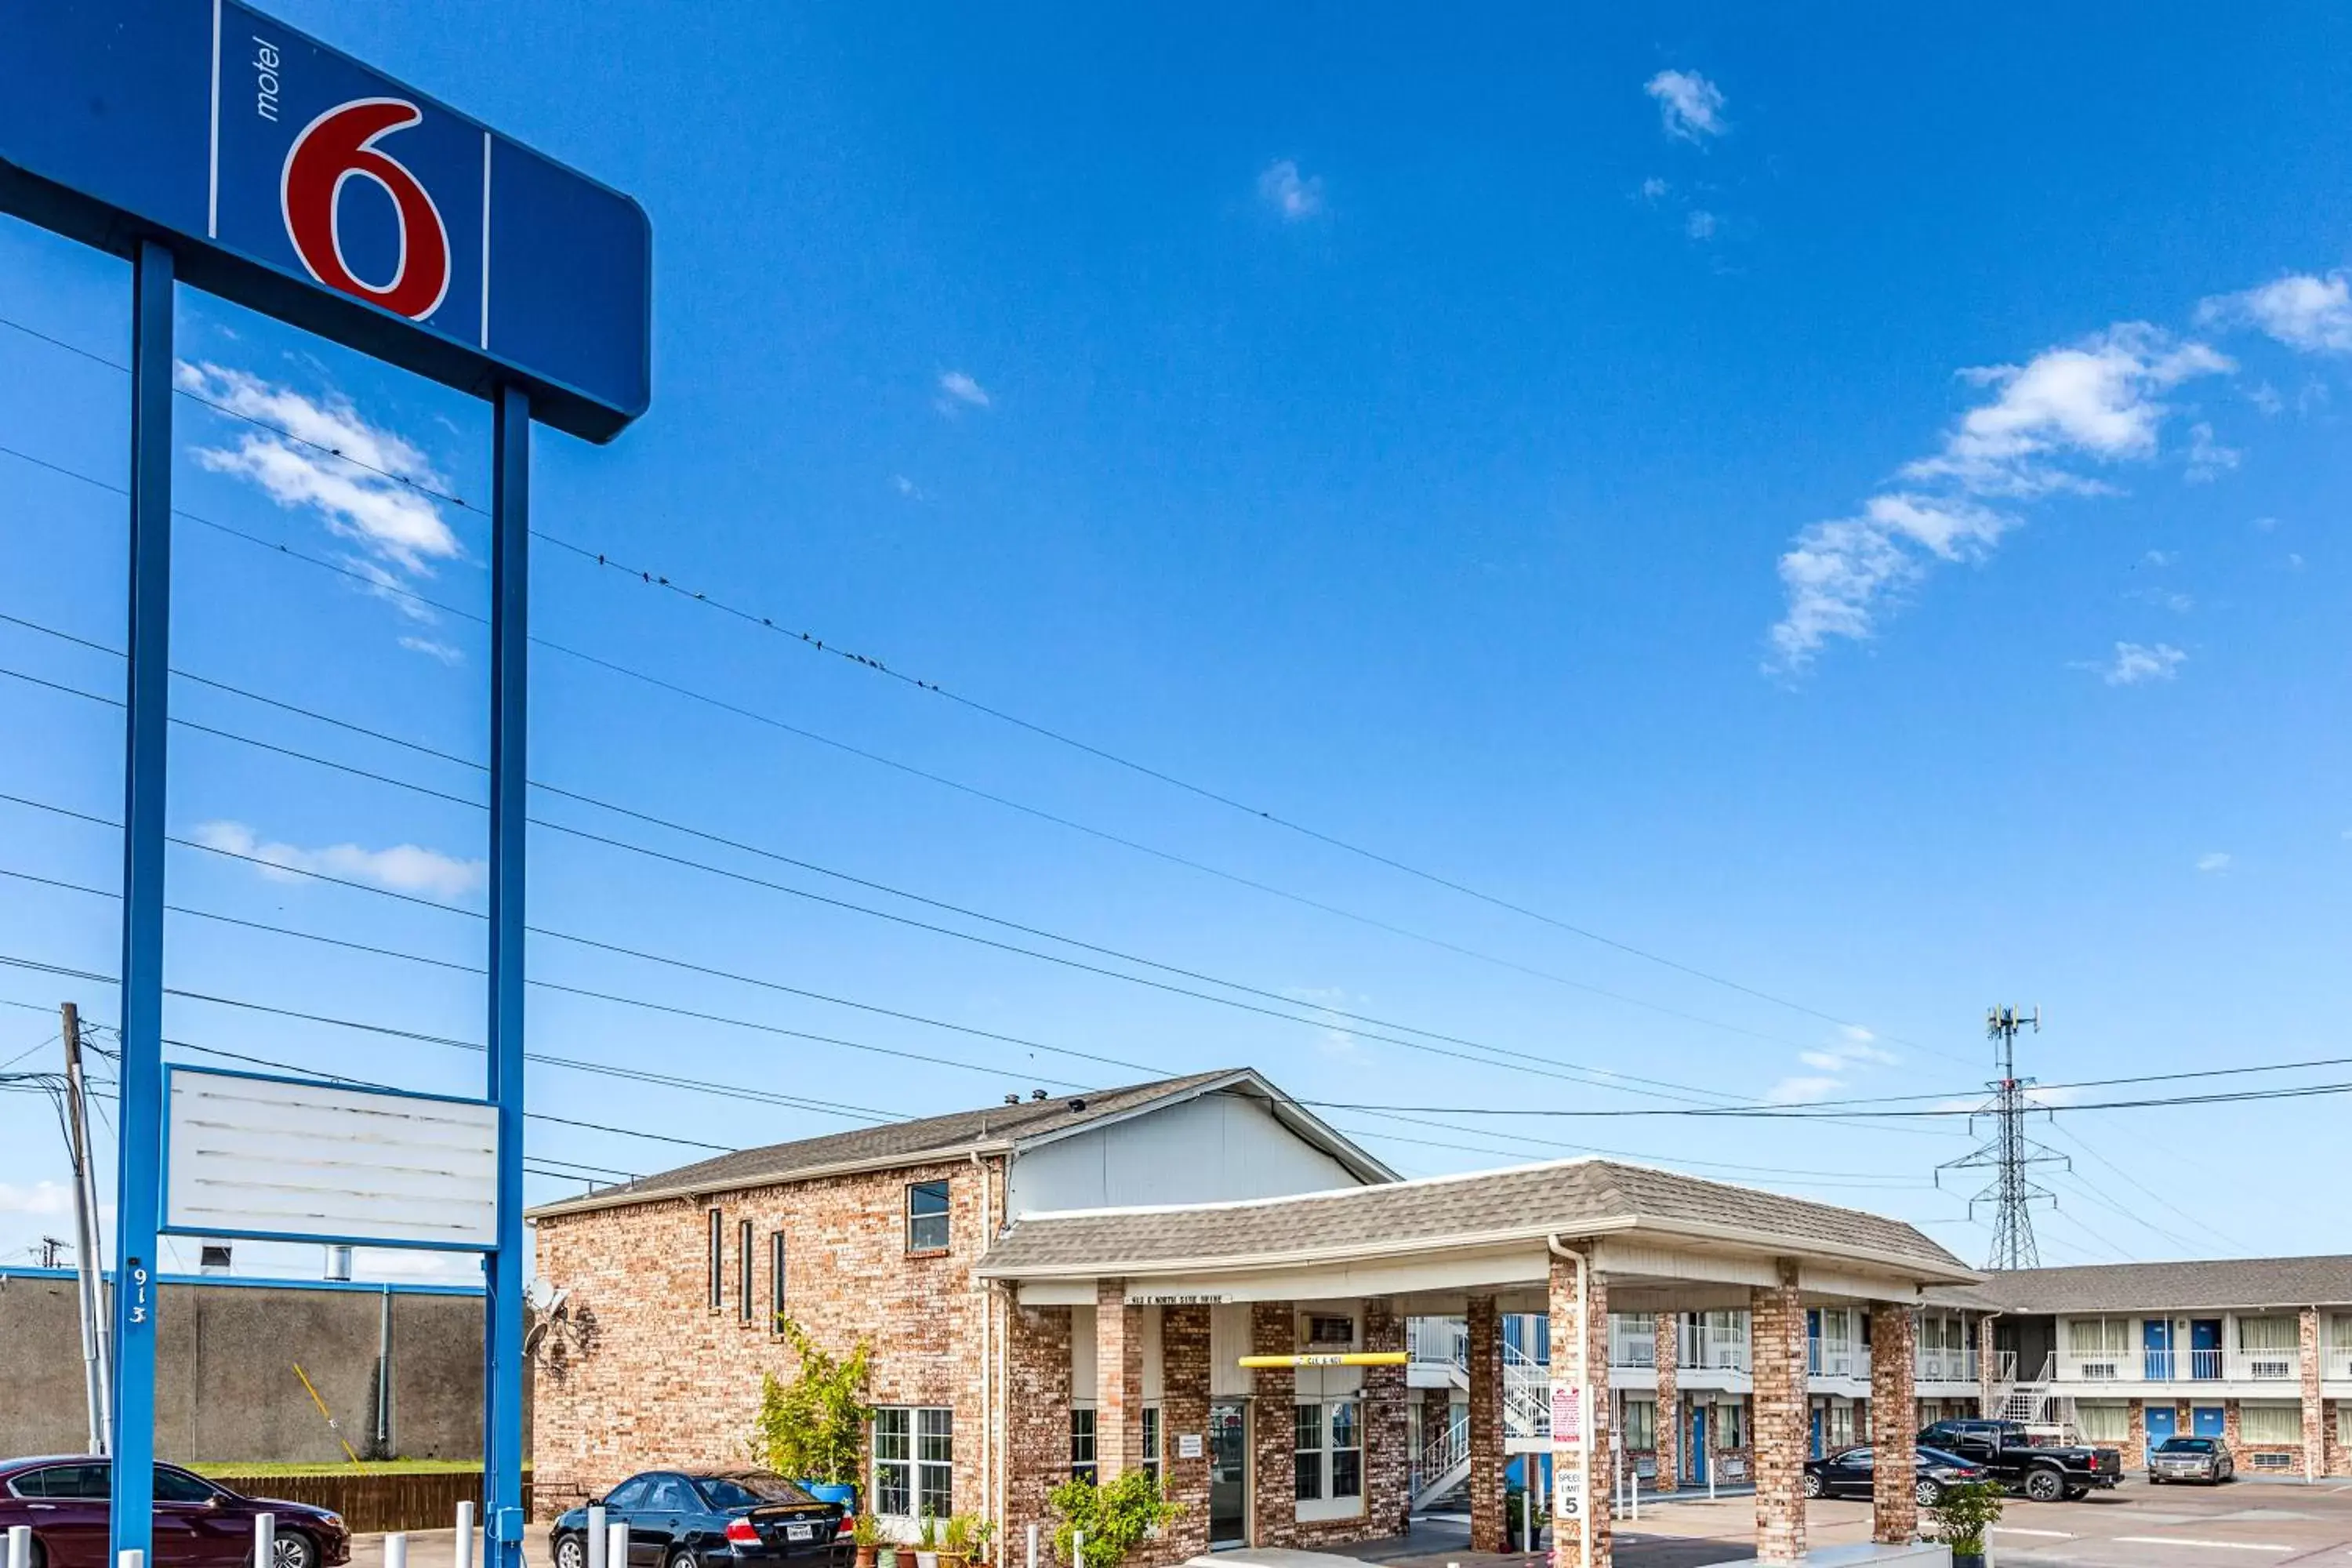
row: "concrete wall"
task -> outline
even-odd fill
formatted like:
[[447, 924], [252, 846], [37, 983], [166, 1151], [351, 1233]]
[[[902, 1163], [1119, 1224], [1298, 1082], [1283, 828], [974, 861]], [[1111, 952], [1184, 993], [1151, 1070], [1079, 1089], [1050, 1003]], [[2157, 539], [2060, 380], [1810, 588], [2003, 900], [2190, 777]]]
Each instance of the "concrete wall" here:
[[[297, 1462], [341, 1460], [344, 1451], [293, 1370], [299, 1363], [353, 1447], [366, 1457], [373, 1436], [379, 1333], [385, 1298], [381, 1289], [165, 1281], [159, 1289], [156, 1444], [161, 1457], [189, 1462]], [[394, 1290], [391, 1296], [391, 1454], [404, 1458], [473, 1458], [480, 1455], [482, 1301], [478, 1295]], [[10, 1271], [0, 1274], [0, 1456], [82, 1450], [86, 1433], [82, 1363], [74, 1281], [69, 1276]]]

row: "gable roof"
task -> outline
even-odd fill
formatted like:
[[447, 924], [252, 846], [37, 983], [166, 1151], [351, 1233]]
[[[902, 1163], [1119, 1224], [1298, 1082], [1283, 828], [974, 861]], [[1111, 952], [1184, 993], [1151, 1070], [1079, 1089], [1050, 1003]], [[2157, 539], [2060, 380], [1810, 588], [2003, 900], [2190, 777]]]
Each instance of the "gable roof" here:
[[2352, 1304], [2352, 1255], [2290, 1258], [2092, 1265], [1988, 1272], [1981, 1283], [1968, 1289], [1936, 1292], [1930, 1299], [1942, 1304], [2021, 1314], [2156, 1311]]
[[1972, 1281], [1976, 1272], [1916, 1227], [1884, 1216], [1607, 1159], [1585, 1158], [1500, 1170], [1241, 1202], [1030, 1214], [1017, 1219], [989, 1250], [980, 1270], [984, 1276], [1024, 1279], [1285, 1266], [1626, 1230], [1734, 1242], [1767, 1250], [1891, 1263], [1929, 1281]]
[[529, 1210], [533, 1218], [646, 1203], [671, 1197], [713, 1194], [789, 1181], [1023, 1149], [1212, 1094], [1231, 1093], [1259, 1099], [1291, 1131], [1325, 1152], [1364, 1182], [1392, 1183], [1395, 1172], [1291, 1100], [1254, 1069], [1230, 1068], [1107, 1089], [1074, 1092], [894, 1122], [736, 1152]]

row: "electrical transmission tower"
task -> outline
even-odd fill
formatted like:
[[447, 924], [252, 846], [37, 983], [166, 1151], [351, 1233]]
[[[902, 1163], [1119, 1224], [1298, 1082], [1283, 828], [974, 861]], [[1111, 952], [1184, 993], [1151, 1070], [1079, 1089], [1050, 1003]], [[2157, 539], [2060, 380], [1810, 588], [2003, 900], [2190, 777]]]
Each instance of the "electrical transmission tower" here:
[[1993, 1121], [1992, 1136], [1968, 1155], [1937, 1167], [1937, 1182], [1947, 1170], [1990, 1170], [1993, 1179], [1969, 1201], [1971, 1219], [1981, 1205], [1993, 1207], [1993, 1240], [1987, 1266], [1990, 1269], [2017, 1269], [2040, 1266], [2030, 1209], [2037, 1200], [2056, 1206], [2056, 1194], [2034, 1181], [2030, 1172], [2037, 1165], [2071, 1169], [2071, 1158], [2025, 1136], [2025, 1117], [2034, 1108], [2027, 1094], [2035, 1080], [2018, 1077], [2014, 1058], [2015, 1037], [2021, 1026], [2039, 1032], [2039, 1009], [2024, 1014], [2012, 1007], [1993, 1007], [1987, 1012], [1987, 1033], [1997, 1047], [1998, 1078], [1987, 1086], [1993, 1097], [1970, 1116], [1971, 1131], [1982, 1118]]

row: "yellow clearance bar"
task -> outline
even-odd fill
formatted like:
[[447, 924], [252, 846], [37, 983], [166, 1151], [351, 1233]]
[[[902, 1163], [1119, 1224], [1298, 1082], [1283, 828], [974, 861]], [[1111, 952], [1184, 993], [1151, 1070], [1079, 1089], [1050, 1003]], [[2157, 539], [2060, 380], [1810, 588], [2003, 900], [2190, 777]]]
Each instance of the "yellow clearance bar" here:
[[1315, 1352], [1267, 1355], [1245, 1355], [1239, 1358], [1238, 1365], [1246, 1369], [1267, 1369], [1341, 1366], [1381, 1366], [1408, 1364], [1410, 1353], [1401, 1351], [1370, 1352]]

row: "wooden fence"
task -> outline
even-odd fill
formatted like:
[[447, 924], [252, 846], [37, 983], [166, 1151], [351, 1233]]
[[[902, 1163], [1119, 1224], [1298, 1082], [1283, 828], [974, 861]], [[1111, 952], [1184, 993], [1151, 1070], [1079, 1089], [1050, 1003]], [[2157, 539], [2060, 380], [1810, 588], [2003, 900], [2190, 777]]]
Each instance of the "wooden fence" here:
[[[480, 1518], [482, 1477], [479, 1470], [421, 1473], [383, 1470], [301, 1475], [208, 1471], [209, 1479], [245, 1496], [286, 1500], [328, 1509], [340, 1514], [352, 1531], [364, 1533], [451, 1529], [459, 1502], [472, 1501]], [[531, 1479], [527, 1472], [521, 1489], [525, 1518], [530, 1518], [533, 1500]]]

